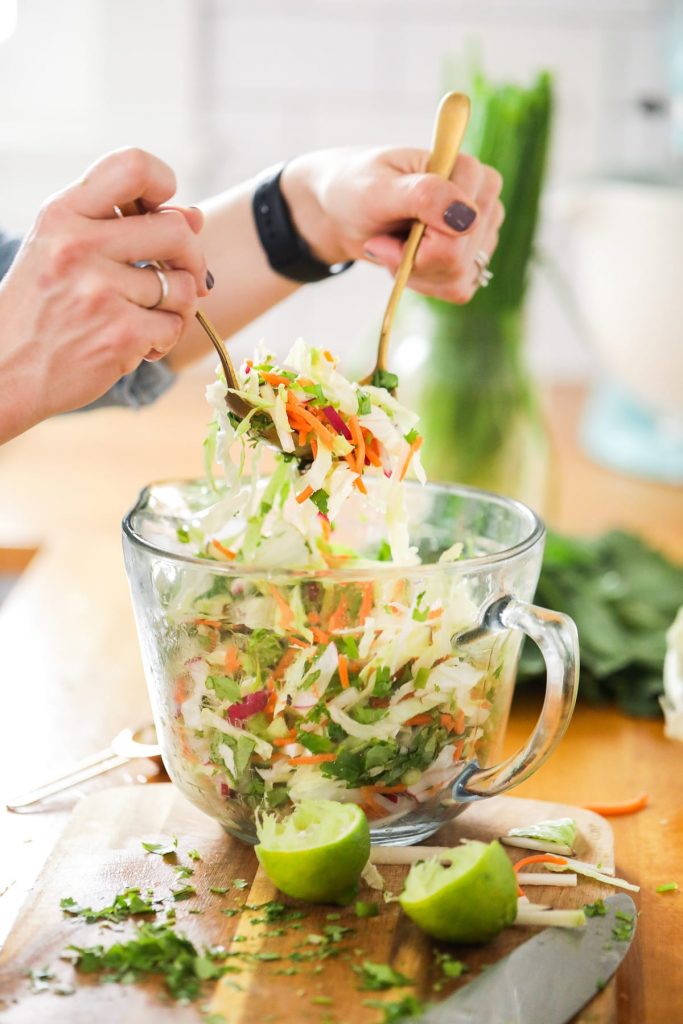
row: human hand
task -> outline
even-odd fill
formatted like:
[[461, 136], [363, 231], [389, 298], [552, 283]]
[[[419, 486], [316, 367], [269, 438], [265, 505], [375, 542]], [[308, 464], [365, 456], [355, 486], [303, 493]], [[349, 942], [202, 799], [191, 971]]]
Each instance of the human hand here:
[[479, 270], [474, 257], [481, 252], [490, 258], [496, 247], [504, 213], [499, 197], [502, 185], [501, 174], [469, 155], [460, 154], [449, 182], [425, 172], [430, 153], [426, 150], [402, 148], [345, 148], [315, 152], [297, 158], [287, 165], [280, 180], [296, 226], [318, 258], [329, 264], [351, 259], [366, 259], [384, 266], [393, 274], [398, 268], [407, 229], [416, 218], [427, 225], [408, 286], [417, 291], [456, 303], [467, 303], [476, 290]]
[[[99, 398], [122, 376], [136, 368], [143, 359], [160, 359], [174, 347], [195, 310], [197, 297], [207, 295], [207, 267], [197, 237], [204, 221], [201, 212], [195, 208], [162, 207], [175, 193], [176, 183], [172, 170], [159, 159], [139, 149], [125, 149], [107, 155], [88, 170], [82, 179], [46, 201], [0, 289], [0, 371], [3, 381], [3, 397], [0, 409], [0, 443], [49, 416], [77, 408]], [[164, 260], [169, 293], [159, 304], [161, 284], [155, 270], [130, 265], [141, 260]], [[149, 213], [121, 220], [113, 208], [141, 198]]]

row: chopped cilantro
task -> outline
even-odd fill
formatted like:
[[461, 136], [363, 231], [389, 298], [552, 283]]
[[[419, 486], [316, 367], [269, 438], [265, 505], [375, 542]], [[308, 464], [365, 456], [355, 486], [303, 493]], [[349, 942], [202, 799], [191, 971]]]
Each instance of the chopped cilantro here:
[[224, 887], [212, 886], [210, 888], [210, 892], [215, 894], [219, 894], [221, 895], [225, 894], [229, 891], [229, 887]]
[[622, 911], [616, 911], [615, 918], [618, 923], [612, 928], [612, 936], [616, 941], [623, 942], [627, 942], [631, 939], [634, 928], [634, 916]]
[[110, 906], [103, 907], [98, 910], [81, 906], [71, 897], [65, 897], [60, 902], [61, 909], [66, 913], [84, 918], [87, 924], [100, 920], [105, 920], [113, 922], [120, 922], [134, 915], [154, 913], [159, 909], [159, 903], [141, 897], [139, 888], [128, 888], [115, 896]]
[[238, 878], [233, 881], [233, 888], [240, 890], [244, 889], [248, 887], [248, 881], [242, 878]]
[[379, 388], [383, 388], [389, 391], [395, 390], [398, 386], [399, 380], [397, 375], [389, 371], [380, 368], [375, 371], [372, 377], [372, 385]]
[[190, 534], [186, 528], [179, 525], [176, 531], [177, 538], [180, 543], [189, 543], [191, 539]]
[[448, 978], [458, 978], [464, 973], [468, 971], [467, 965], [460, 960], [453, 958], [449, 953], [443, 953], [436, 951], [435, 956], [436, 964], [440, 967], [444, 976]]
[[370, 396], [365, 392], [359, 388], [357, 395], [357, 400], [358, 404], [357, 413], [359, 415], [366, 415], [371, 413], [372, 409]]
[[239, 684], [232, 678], [225, 675], [209, 675], [206, 680], [206, 688], [214, 690], [219, 700], [224, 701], [236, 702], [240, 700], [242, 695]]
[[106, 981], [123, 982], [133, 982], [154, 975], [161, 975], [170, 994], [177, 1000], [195, 1000], [200, 993], [202, 981], [221, 976], [225, 968], [217, 962], [224, 953], [205, 949], [201, 954], [189, 939], [165, 925], [142, 924], [138, 927], [134, 938], [117, 943], [106, 949], [101, 944], [89, 947], [69, 946], [66, 951], [73, 954], [75, 966], [83, 973], [101, 973]]
[[178, 840], [177, 836], [172, 836], [170, 840], [163, 842], [148, 842], [142, 841], [142, 846], [147, 852], [161, 856], [173, 855], [177, 854]]
[[418, 431], [413, 427], [408, 433], [404, 435], [404, 438], [408, 444], [413, 444], [418, 438], [420, 436]]
[[365, 961], [360, 965], [354, 965], [353, 970], [361, 977], [361, 990], [384, 990], [394, 987], [413, 984], [412, 980], [394, 970], [390, 965]]
[[323, 995], [313, 996], [310, 1002], [317, 1005], [329, 1005], [333, 1003], [332, 997]]
[[310, 495], [310, 499], [313, 503], [323, 515], [328, 515], [328, 505], [329, 495], [324, 489], [320, 488]]
[[377, 903], [373, 902], [369, 902], [358, 900], [355, 905], [355, 912], [357, 917], [362, 918], [367, 918], [379, 916], [379, 907]]
[[679, 888], [678, 883], [674, 882], [669, 882], [657, 886], [655, 891], [658, 893], [663, 893], [677, 891]]
[[386, 539], [382, 539], [379, 544], [378, 551], [377, 550], [376, 560], [382, 562], [388, 562], [392, 561], [392, 553], [390, 544]]
[[195, 861], [199, 861], [202, 859], [200, 854], [198, 850], [194, 849], [188, 851], [187, 855], [191, 860]]
[[332, 942], [338, 942], [342, 941], [343, 936], [355, 930], [350, 927], [345, 927], [335, 924], [331, 924], [324, 927], [323, 931], [327, 941]]
[[365, 1000], [364, 1005], [382, 1010], [384, 1015], [381, 1024], [393, 1024], [418, 1016], [424, 1011], [425, 1007], [414, 995], [409, 995], [398, 1001], [386, 1002], [379, 1000]]
[[183, 886], [178, 889], [172, 889], [171, 893], [175, 901], [179, 901], [187, 899], [196, 895], [196, 890], [194, 886], [188, 883], [187, 885]]
[[583, 905], [584, 912], [587, 917], [602, 916], [606, 916], [607, 910], [603, 899], [599, 899], [591, 904]]

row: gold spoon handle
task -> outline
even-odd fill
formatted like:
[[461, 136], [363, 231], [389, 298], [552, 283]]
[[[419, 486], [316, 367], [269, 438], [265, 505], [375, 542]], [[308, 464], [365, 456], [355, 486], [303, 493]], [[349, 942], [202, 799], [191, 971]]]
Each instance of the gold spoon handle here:
[[[447, 180], [452, 173], [467, 126], [470, 110], [470, 101], [466, 95], [454, 92], [444, 95], [437, 112], [430, 155], [426, 171]], [[425, 224], [417, 220], [413, 225], [409, 233], [387, 305], [381, 327], [375, 371], [386, 369], [389, 339], [397, 307], [406, 284], [411, 275], [419, 246], [425, 231]], [[362, 383], [369, 383], [373, 374]]]

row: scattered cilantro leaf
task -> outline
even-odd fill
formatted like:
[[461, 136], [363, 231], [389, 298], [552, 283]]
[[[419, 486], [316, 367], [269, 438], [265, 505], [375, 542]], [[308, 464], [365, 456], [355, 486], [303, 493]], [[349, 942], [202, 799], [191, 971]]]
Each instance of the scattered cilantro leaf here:
[[594, 903], [585, 905], [583, 907], [586, 917], [605, 916], [607, 912], [607, 909], [603, 899], [597, 899]]
[[371, 382], [373, 386], [391, 391], [395, 390], [398, 386], [399, 380], [397, 375], [384, 369], [379, 368], [373, 374]]
[[369, 901], [369, 902], [358, 900], [355, 905], [355, 913], [358, 918], [367, 918], [379, 916], [379, 907], [377, 903]]
[[375, 963], [370, 961], [365, 961], [360, 965], [354, 965], [353, 970], [361, 977], [361, 990], [384, 990], [394, 987], [414, 984], [413, 981], [396, 971], [388, 964]]
[[612, 936], [616, 941], [623, 942], [629, 942], [632, 936], [634, 928], [634, 916], [622, 911], [616, 911], [615, 918], [617, 922], [612, 930]]
[[164, 857], [165, 856], [177, 854], [178, 840], [177, 836], [172, 836], [170, 840], [163, 842], [148, 842], [142, 841], [142, 846], [147, 852]]
[[86, 923], [93, 923], [100, 920], [105, 920], [118, 923], [134, 915], [156, 913], [160, 905], [158, 901], [143, 898], [139, 888], [133, 887], [127, 889], [116, 895], [112, 901], [111, 905], [95, 910], [89, 907], [80, 906], [72, 897], [65, 897], [60, 900], [60, 907], [65, 913], [85, 918]]
[[669, 882], [657, 886], [655, 891], [658, 893], [663, 893], [677, 891], [679, 888], [678, 883], [674, 882]]
[[244, 878], [238, 878], [233, 881], [233, 888], [240, 890], [247, 888], [249, 883]]
[[229, 887], [225, 886], [225, 887], [212, 886], [209, 891], [212, 893], [221, 895], [225, 894], [229, 891]]
[[177, 889], [172, 889], [171, 893], [175, 901], [179, 901], [187, 899], [196, 895], [197, 893], [195, 888], [192, 884], [188, 884]]
[[359, 415], [366, 415], [372, 412], [371, 400], [369, 395], [360, 388], [357, 393], [357, 400], [358, 404], [357, 413]]
[[436, 951], [435, 954], [435, 960], [445, 977], [453, 979], [458, 978], [469, 970], [468, 966], [462, 961], [454, 958], [449, 954]]
[[412, 995], [409, 995], [398, 1001], [386, 1002], [379, 1000], [365, 1000], [364, 1005], [381, 1010], [384, 1015], [380, 1024], [394, 1024], [420, 1015], [425, 1009], [425, 1005]]
[[320, 488], [312, 493], [310, 496], [310, 500], [318, 509], [323, 515], [328, 515], [328, 507], [329, 495], [324, 489]]

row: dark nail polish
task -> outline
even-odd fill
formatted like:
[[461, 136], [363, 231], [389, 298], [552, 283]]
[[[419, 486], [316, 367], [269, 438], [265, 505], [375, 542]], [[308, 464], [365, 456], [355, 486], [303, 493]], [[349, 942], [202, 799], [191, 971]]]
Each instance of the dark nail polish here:
[[458, 201], [451, 204], [446, 210], [443, 217], [447, 225], [456, 231], [462, 232], [468, 229], [476, 218], [477, 214], [475, 210], [464, 203]]
[[209, 290], [213, 289], [215, 281], [214, 282], [214, 277], [211, 271], [207, 270], [206, 279], [206, 286]]

